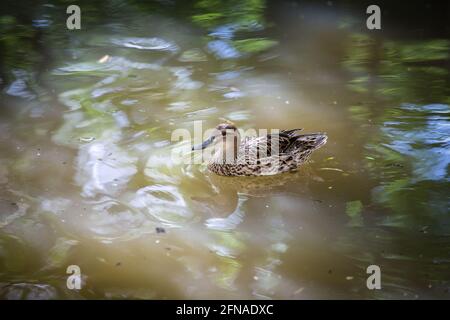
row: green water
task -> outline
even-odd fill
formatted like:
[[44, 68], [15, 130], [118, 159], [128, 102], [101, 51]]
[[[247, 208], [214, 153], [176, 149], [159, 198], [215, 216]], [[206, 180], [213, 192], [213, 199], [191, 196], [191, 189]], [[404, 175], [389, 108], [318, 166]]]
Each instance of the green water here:
[[[407, 299], [450, 298], [450, 217], [449, 213], [450, 113], [450, 39], [431, 26], [406, 32], [394, 16], [386, 18], [383, 31], [366, 30], [364, 7], [323, 2], [206, 1], [180, 2], [162, 1], [144, 5], [139, 1], [81, 1], [82, 29], [70, 31], [65, 27], [65, 1], [35, 2], [31, 9], [22, 0], [0, 12], [0, 297], [5, 299], [138, 298], [146, 299], [233, 298], [255, 299], [394, 298]], [[311, 162], [295, 173], [269, 178], [223, 178], [209, 173], [204, 165], [177, 164], [170, 157], [174, 148], [187, 146], [188, 142], [173, 142], [170, 137], [175, 129], [193, 130], [193, 121], [203, 121], [204, 128], [211, 128], [227, 119], [243, 129], [303, 127], [306, 132], [326, 131], [329, 143], [313, 154]], [[69, 290], [66, 285], [68, 265], [79, 265], [82, 275], [82, 290]], [[382, 290], [370, 290], [366, 287], [367, 267], [374, 264], [380, 266]]]

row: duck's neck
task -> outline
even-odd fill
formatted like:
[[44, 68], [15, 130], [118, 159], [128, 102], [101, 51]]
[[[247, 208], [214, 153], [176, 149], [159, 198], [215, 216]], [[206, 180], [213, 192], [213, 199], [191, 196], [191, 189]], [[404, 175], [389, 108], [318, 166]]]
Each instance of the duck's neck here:
[[216, 148], [215, 152], [211, 160], [212, 163], [223, 164], [234, 164], [236, 161], [238, 155], [239, 147], [240, 142], [238, 137], [234, 136], [229, 138], [224, 137], [222, 143], [218, 144]]

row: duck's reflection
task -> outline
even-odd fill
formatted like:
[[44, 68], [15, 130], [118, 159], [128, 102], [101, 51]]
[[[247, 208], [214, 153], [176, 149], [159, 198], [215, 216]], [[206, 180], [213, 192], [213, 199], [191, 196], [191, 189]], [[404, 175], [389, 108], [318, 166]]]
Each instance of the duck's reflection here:
[[225, 218], [229, 216], [235, 217], [238, 210], [249, 198], [267, 197], [269, 196], [288, 192], [288, 186], [295, 183], [296, 190], [302, 193], [308, 191], [308, 182], [314, 173], [311, 168], [302, 168], [301, 170], [294, 172], [272, 176], [244, 177], [235, 178], [231, 177], [226, 177], [213, 174], [206, 175], [206, 178], [210, 184], [211, 188], [207, 196], [194, 196], [190, 198], [193, 200], [193, 205], [197, 211], [203, 212], [207, 217], [214, 218]]
[[[296, 291], [289, 284], [277, 271], [283, 260], [283, 254], [288, 250], [292, 238], [284, 224], [284, 219], [281, 213], [277, 211], [266, 214], [262, 212], [258, 217], [253, 215], [249, 216], [249, 207], [253, 206], [255, 200], [270, 203], [272, 197], [285, 195], [295, 185], [295, 192], [303, 193], [308, 191], [308, 183], [311, 179], [312, 171], [306, 168], [299, 171], [273, 176], [231, 178], [210, 174], [202, 177], [210, 183], [209, 196], [191, 197], [192, 203], [205, 217], [203, 224], [209, 235], [209, 240], [206, 246], [217, 256], [216, 267], [220, 272], [211, 273], [211, 280], [219, 287], [229, 292], [234, 292], [251, 290], [252, 296], [259, 299], [267, 299], [274, 296], [279, 288], [288, 288], [288, 292]], [[257, 263], [247, 260], [255, 255], [259, 257]], [[242, 283], [250, 284], [243, 288], [240, 279], [249, 278]], [[258, 246], [252, 245], [254, 241], [260, 242]], [[256, 220], [258, 225], [250, 227]]]

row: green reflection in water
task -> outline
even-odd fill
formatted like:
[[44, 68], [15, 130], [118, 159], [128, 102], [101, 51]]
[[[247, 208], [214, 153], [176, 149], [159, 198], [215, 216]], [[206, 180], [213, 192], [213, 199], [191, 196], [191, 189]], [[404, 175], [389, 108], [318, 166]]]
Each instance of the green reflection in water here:
[[414, 42], [390, 41], [365, 34], [351, 34], [348, 41], [349, 45], [345, 59], [342, 61], [342, 65], [352, 73], [352, 78], [347, 86], [353, 91], [364, 94], [371, 93], [382, 99], [401, 101], [406, 97], [411, 101], [447, 101], [449, 72], [445, 64], [449, 58], [450, 46], [450, 41], [442, 39], [434, 40], [426, 40]]

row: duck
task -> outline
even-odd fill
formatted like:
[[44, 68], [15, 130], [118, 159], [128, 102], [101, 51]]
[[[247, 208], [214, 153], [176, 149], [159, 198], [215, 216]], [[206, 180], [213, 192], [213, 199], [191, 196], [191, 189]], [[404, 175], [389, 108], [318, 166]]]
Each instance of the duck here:
[[239, 131], [233, 123], [221, 123], [214, 129], [212, 134], [204, 141], [201, 144], [192, 146], [192, 151], [205, 149], [209, 147], [215, 147], [207, 165], [208, 170], [218, 175], [225, 176], [269, 176], [297, 170], [300, 166], [308, 161], [312, 153], [324, 145], [327, 141], [327, 134], [322, 132], [316, 133], [299, 134], [300, 129], [281, 130], [277, 132], [261, 136], [246, 136], [242, 139]]

